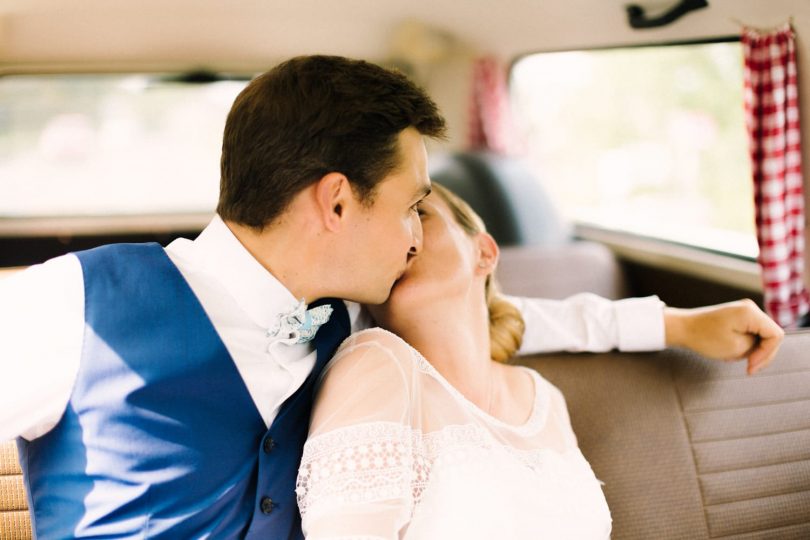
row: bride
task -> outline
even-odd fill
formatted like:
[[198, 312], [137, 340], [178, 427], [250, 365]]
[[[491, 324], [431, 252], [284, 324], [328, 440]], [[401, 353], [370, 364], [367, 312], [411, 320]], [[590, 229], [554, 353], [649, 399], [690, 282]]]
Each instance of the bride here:
[[462, 200], [437, 184], [420, 208], [425, 235], [431, 239], [392, 290], [387, 303], [369, 308], [381, 327], [356, 333], [343, 344], [324, 374], [298, 476], [297, 495], [307, 538], [418, 539], [451, 538], [609, 538], [612, 520], [598, 480], [579, 450], [561, 393], [533, 370], [504, 363], [520, 346], [524, 324], [517, 310], [499, 296], [492, 275], [498, 259], [498, 247], [479, 218]]

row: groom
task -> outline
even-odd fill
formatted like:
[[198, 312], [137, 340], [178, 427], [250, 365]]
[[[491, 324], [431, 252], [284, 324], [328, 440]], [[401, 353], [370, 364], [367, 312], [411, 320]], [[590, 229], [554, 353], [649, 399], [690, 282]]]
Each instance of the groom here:
[[[251, 82], [237, 98], [228, 117], [224, 133], [218, 214], [195, 241], [177, 240], [164, 249], [155, 244], [113, 245], [54, 259], [0, 283], [0, 365], [7, 376], [0, 384], [0, 440], [17, 435], [35, 533], [41, 538], [94, 536], [188, 538], [297, 538], [302, 535], [295, 500], [296, 472], [307, 430], [315, 380], [336, 347], [349, 332], [372, 324], [357, 303], [380, 304], [425, 242], [416, 206], [430, 192], [424, 137], [442, 138], [446, 126], [432, 99], [403, 76], [368, 63], [341, 58], [316, 56], [291, 59]], [[591, 296], [562, 302], [519, 300], [535, 349], [575, 348], [639, 350], [681, 344], [722, 357], [748, 355], [752, 366], [762, 367], [773, 357], [782, 331], [755, 308], [744, 303], [696, 312], [666, 311], [656, 298], [610, 302]], [[560, 329], [565, 318], [578, 323]]]

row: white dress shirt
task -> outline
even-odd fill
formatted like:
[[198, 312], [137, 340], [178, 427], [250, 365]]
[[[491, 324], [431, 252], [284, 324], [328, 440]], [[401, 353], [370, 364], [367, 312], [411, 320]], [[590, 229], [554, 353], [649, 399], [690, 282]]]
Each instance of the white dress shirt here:
[[[75, 255], [64, 255], [0, 280], [0, 441], [19, 436], [30, 440], [45, 434], [58, 423], [68, 403], [79, 368], [84, 330], [84, 282], [80, 263]], [[316, 354], [311, 344], [274, 343], [280, 338], [268, 337], [268, 332], [276, 323], [280, 314], [290, 311], [299, 301], [269, 272], [250, 255], [219, 217], [215, 218], [195, 240], [175, 239], [165, 250], [199, 300], [234, 362], [266, 424], [270, 426], [283, 402], [299, 388], [313, 368]], [[611, 301], [586, 293], [563, 301], [511, 298], [524, 314], [526, 333], [521, 353], [557, 351], [602, 351], [618, 347], [623, 350], [656, 350], [664, 347], [663, 304], [655, 297]], [[353, 332], [372, 326], [373, 320], [357, 303], [346, 302]]]

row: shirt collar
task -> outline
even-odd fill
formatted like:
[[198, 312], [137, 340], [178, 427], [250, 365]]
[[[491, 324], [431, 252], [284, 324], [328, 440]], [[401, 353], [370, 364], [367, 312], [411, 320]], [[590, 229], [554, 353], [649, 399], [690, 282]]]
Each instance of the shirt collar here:
[[270, 328], [276, 324], [279, 314], [288, 312], [296, 306], [298, 301], [286, 287], [254, 258], [235, 236], [219, 216], [215, 215], [211, 222], [193, 242], [191, 251], [201, 271], [214, 277], [230, 294], [242, 310], [261, 327]]

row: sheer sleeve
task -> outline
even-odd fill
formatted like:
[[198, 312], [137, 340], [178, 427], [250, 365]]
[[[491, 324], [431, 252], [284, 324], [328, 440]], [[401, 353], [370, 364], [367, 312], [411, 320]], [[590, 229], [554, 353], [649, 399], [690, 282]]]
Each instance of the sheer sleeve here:
[[353, 336], [343, 344], [325, 372], [315, 404], [309, 439], [305, 445], [296, 488], [304, 533], [309, 539], [398, 539], [400, 531], [410, 519], [414, 500], [413, 488], [419, 469], [413, 442], [419, 428], [414, 404], [418, 398], [414, 363], [409, 348], [395, 336], [375, 328]]

